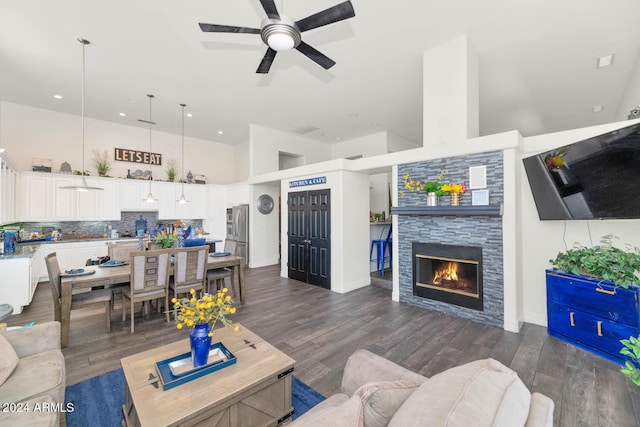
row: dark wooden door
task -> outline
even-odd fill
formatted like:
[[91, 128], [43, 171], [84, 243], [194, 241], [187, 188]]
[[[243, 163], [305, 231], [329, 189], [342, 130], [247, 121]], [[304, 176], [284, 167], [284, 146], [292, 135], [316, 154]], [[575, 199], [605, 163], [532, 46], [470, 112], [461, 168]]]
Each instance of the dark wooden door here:
[[330, 275], [331, 269], [330, 256], [331, 252], [330, 229], [330, 189], [289, 193], [289, 229], [288, 242], [289, 252], [288, 269], [290, 278], [330, 289], [331, 285]]

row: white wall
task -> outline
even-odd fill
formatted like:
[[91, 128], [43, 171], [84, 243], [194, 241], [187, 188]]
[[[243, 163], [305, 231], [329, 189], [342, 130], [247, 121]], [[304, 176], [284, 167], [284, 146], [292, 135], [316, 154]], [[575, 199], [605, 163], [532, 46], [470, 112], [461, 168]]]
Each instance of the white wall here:
[[316, 174], [302, 175], [282, 180], [281, 185], [282, 200], [281, 225], [281, 256], [283, 261], [281, 265], [281, 277], [288, 277], [287, 265], [288, 255], [287, 235], [288, 229], [288, 212], [286, 208], [289, 192], [324, 189], [329, 188], [331, 192], [331, 290], [340, 293], [345, 293], [370, 284], [369, 259], [369, 221], [368, 217], [369, 195], [369, 174], [344, 171], [336, 171], [322, 174], [327, 180], [326, 184], [289, 188], [289, 182], [300, 179], [315, 177]]
[[[548, 260], [555, 258], [557, 253], [573, 246], [576, 242], [582, 245], [598, 244], [602, 236], [612, 234], [620, 238], [613, 243], [622, 248], [626, 243], [640, 247], [640, 220], [582, 220], [560, 221], [540, 221], [522, 163], [521, 161], [519, 167], [523, 178], [520, 184], [520, 211], [521, 230], [520, 251], [523, 262], [521, 267], [522, 295], [524, 306], [524, 322], [547, 326], [545, 270], [552, 267]], [[523, 158], [532, 155], [629, 125], [638, 121], [627, 121], [532, 137], [524, 138]]]
[[331, 146], [327, 144], [321, 143], [288, 133], [279, 131], [253, 124], [250, 125], [249, 158], [249, 176], [253, 177], [268, 173], [279, 171], [279, 153], [283, 152], [296, 155], [301, 155], [305, 157], [305, 164], [311, 164], [331, 159]]
[[360, 155], [363, 157], [368, 157], [387, 153], [387, 132], [380, 132], [378, 133], [342, 142], [331, 146], [332, 152], [332, 158], [347, 158]]
[[[249, 217], [250, 223], [250, 267], [253, 268], [277, 264], [279, 261], [279, 208], [280, 186], [276, 183], [272, 184], [264, 184], [254, 185], [250, 187], [251, 200]], [[274, 208], [270, 214], [261, 214], [258, 209], [258, 199], [262, 194], [267, 194], [271, 196], [274, 201]]]
[[387, 131], [387, 152], [394, 152], [407, 150], [421, 147], [422, 143], [418, 143], [397, 135]]
[[[82, 166], [82, 129], [80, 116], [62, 113], [5, 102], [1, 102], [0, 119], [3, 125], [0, 131], [0, 143], [11, 155], [22, 171], [31, 171], [33, 158], [52, 159], [53, 172], [58, 172], [63, 161], [67, 161], [74, 170], [80, 170]], [[106, 150], [110, 158], [114, 159], [114, 147], [145, 151], [149, 151], [149, 132], [148, 128], [130, 126], [88, 118], [86, 118], [85, 167], [92, 175], [97, 175], [91, 159], [93, 149]], [[207, 183], [226, 183], [235, 182], [235, 150], [233, 146], [194, 138], [185, 137], [185, 170], [206, 176]], [[162, 132], [152, 131], [152, 151], [163, 155], [163, 164], [168, 159], [176, 160], [179, 172], [178, 177], [182, 176], [181, 170], [181, 136]], [[148, 165], [117, 161], [112, 161], [112, 169], [108, 175], [116, 177], [126, 177], [128, 169], [150, 170]], [[166, 166], [151, 166], [154, 179], [167, 180]]]
[[640, 56], [638, 56], [629, 81], [627, 85], [623, 99], [618, 107], [616, 115], [616, 120], [621, 121], [626, 120], [631, 110], [640, 105]]

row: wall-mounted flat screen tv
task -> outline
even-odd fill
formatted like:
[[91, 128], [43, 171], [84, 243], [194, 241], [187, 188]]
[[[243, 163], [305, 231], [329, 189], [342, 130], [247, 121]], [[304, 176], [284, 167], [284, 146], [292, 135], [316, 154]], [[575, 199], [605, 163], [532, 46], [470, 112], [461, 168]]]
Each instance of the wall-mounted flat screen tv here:
[[524, 165], [540, 219], [545, 220], [589, 219], [629, 219], [640, 218], [640, 124], [636, 124], [601, 135], [580, 141], [523, 159]]

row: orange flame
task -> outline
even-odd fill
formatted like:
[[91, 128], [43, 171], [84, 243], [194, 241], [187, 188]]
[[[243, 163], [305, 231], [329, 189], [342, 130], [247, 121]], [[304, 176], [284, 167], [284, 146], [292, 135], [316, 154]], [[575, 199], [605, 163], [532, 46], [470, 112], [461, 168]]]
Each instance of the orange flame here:
[[433, 280], [433, 284], [440, 284], [442, 280], [452, 280], [457, 281], [458, 279], [457, 269], [458, 269], [458, 262], [448, 262], [444, 267], [437, 271], [435, 273]]

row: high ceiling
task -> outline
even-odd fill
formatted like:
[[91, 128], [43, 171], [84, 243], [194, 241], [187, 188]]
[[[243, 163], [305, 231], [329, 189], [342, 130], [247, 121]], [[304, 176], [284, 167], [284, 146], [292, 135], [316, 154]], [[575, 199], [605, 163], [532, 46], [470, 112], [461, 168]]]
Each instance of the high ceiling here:
[[[284, 131], [309, 126], [316, 128], [304, 137], [330, 144], [386, 130], [420, 144], [422, 139], [422, 53], [465, 33], [479, 56], [480, 84], [480, 133], [484, 135], [516, 129], [528, 136], [614, 121], [638, 57], [640, 44], [640, 3], [636, 0], [597, 1], [593, 0], [447, 0], [352, 1], [356, 17], [302, 33], [303, 40], [338, 63], [327, 71], [297, 51], [279, 52], [268, 75], [255, 74], [266, 48], [257, 34], [202, 33], [199, 22], [258, 28], [266, 15], [258, 0], [63, 0], [22, 0], [0, 2], [0, 100], [73, 114], [81, 114], [82, 45], [75, 40], [80, 37], [92, 42], [86, 49], [86, 116], [133, 126], [148, 126], [137, 119], [149, 119], [149, 104], [146, 94], [154, 94], [153, 115], [156, 130], [180, 134], [180, 102], [192, 116], [186, 120], [186, 135], [232, 145], [249, 140], [249, 123]], [[280, 12], [298, 20], [332, 6], [344, 0], [275, 0]], [[613, 66], [596, 69], [597, 57], [615, 53]], [[599, 114], [591, 111], [595, 105], [605, 106]]]

